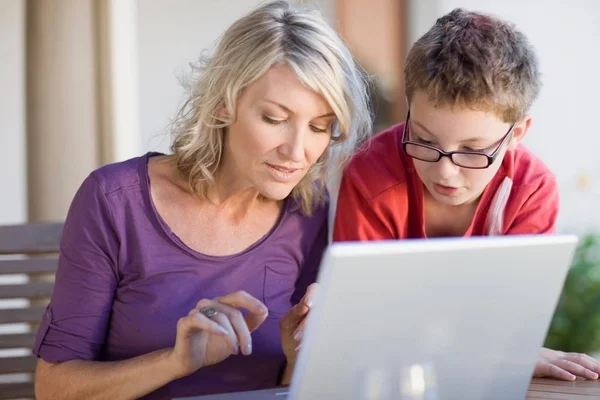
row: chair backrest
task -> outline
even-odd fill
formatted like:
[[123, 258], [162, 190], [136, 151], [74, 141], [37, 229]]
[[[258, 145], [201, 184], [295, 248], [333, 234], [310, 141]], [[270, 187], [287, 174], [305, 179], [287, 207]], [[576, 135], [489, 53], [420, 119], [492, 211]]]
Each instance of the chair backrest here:
[[53, 290], [54, 275], [57, 267], [59, 245], [63, 223], [42, 223], [10, 226], [0, 226], [0, 399], [17, 399], [34, 398], [34, 373], [37, 360], [31, 353], [31, 349], [37, 328]]

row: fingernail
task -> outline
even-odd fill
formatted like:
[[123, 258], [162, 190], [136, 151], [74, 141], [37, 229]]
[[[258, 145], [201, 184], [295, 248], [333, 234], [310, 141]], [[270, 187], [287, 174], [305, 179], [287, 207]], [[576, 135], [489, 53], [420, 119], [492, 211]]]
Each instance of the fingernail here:
[[303, 335], [303, 330], [299, 330], [297, 331], [296, 331], [293, 337], [294, 340], [296, 341], [300, 341], [302, 339]]
[[301, 348], [302, 344], [301, 342], [299, 345], [298, 343], [298, 345], [295, 349], [296, 352]]
[[246, 347], [245, 351], [245, 355], [250, 355], [252, 352], [252, 344], [248, 344]]
[[596, 373], [592, 373], [592, 379], [598, 379], [599, 375]]
[[259, 313], [263, 314], [267, 312], [267, 309], [263, 306], [259, 306], [258, 309]]
[[310, 298], [306, 298], [305, 301], [305, 305], [310, 308], [312, 307], [312, 303], [313, 304], [311, 299]]
[[233, 350], [233, 354], [238, 355], [239, 353], [239, 347], [238, 343], [234, 343]]

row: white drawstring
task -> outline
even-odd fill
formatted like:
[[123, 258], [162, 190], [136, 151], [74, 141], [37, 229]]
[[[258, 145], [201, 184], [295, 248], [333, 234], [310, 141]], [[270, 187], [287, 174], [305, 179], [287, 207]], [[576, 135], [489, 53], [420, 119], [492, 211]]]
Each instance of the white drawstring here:
[[513, 183], [512, 179], [505, 177], [495, 194], [486, 218], [486, 231], [489, 236], [503, 235], [504, 217], [505, 208], [509, 199]]

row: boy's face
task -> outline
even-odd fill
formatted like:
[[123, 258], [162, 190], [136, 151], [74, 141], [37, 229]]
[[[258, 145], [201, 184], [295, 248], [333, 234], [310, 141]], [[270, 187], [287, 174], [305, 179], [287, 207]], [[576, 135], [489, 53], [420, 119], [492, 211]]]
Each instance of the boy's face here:
[[438, 162], [428, 162], [413, 158], [415, 169], [431, 197], [441, 204], [454, 206], [470, 203], [478, 199], [501, 165], [504, 156], [507, 150], [513, 150], [524, 136], [531, 122], [529, 116], [518, 122], [511, 128], [511, 124], [503, 121], [493, 114], [471, 109], [446, 106], [436, 108], [424, 92], [416, 92], [410, 105], [410, 118], [406, 138], [412, 142], [435, 147], [446, 152], [456, 151], [479, 152], [491, 155], [498, 149], [497, 156], [492, 164], [484, 169], [470, 169], [455, 165], [449, 157], [442, 157]]

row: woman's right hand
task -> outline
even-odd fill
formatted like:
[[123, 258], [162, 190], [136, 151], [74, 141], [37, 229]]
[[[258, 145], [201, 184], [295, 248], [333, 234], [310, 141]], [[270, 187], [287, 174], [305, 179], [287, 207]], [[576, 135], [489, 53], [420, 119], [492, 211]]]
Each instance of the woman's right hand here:
[[[260, 326], [268, 316], [267, 307], [261, 302], [244, 291], [240, 291], [210, 300], [206, 299], [200, 300], [195, 307], [189, 314], [178, 321], [177, 328], [176, 343], [170, 355], [177, 369], [179, 377], [186, 376], [203, 367], [221, 362], [231, 355], [241, 353], [248, 356], [252, 351], [252, 340], [250, 334]], [[213, 308], [217, 314], [209, 318], [199, 311], [204, 308]], [[241, 312], [241, 308], [248, 310], [248, 314], [245, 318]]]

